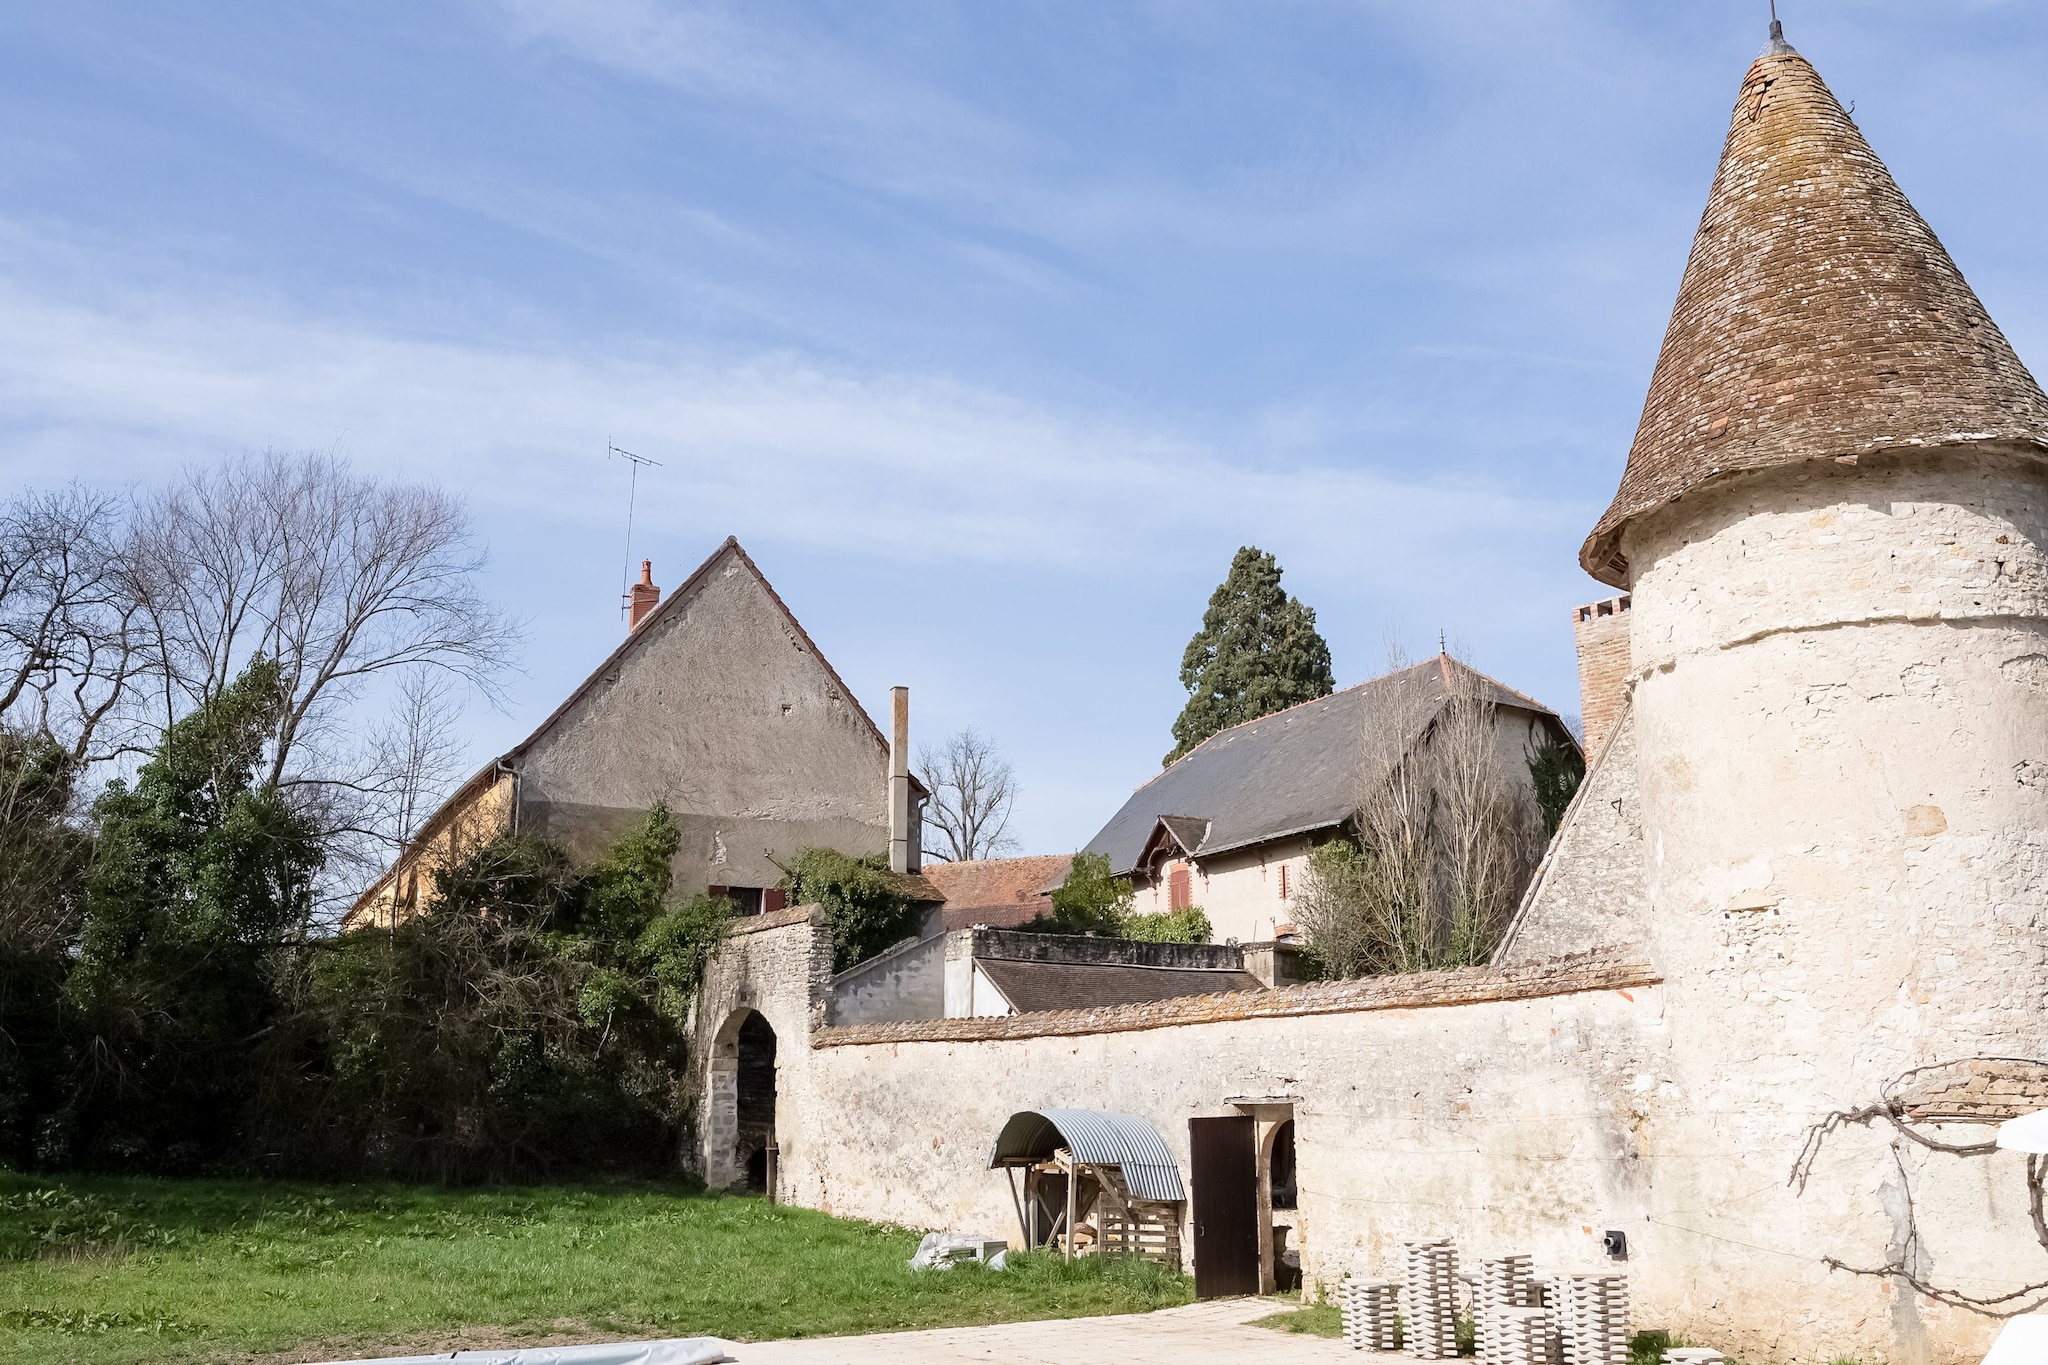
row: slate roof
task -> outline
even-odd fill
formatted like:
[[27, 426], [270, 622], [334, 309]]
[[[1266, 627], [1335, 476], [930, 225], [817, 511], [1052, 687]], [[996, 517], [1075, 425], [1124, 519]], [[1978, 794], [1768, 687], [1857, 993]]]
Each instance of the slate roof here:
[[1019, 1013], [1144, 1003], [1180, 997], [1265, 989], [1259, 979], [1245, 971], [1158, 968], [1109, 963], [1066, 963], [977, 958], [975, 963]]
[[1630, 586], [1621, 533], [1630, 521], [1726, 475], [1804, 461], [1962, 444], [1986, 445], [2036, 459], [2048, 456], [2048, 400], [1941, 245], [1809, 62], [1780, 39], [1748, 69], [1736, 102], [1720, 164], [1695, 238], [1618, 493], [1579, 552], [1583, 568], [1606, 584]]
[[[1195, 852], [1204, 857], [1280, 838], [1332, 828], [1354, 814], [1362, 787], [1382, 774], [1363, 771], [1369, 761], [1390, 768], [1392, 754], [1406, 753], [1450, 696], [1450, 679], [1461, 674], [1473, 680], [1496, 705], [1554, 717], [1552, 710], [1444, 655], [1217, 733], [1137, 790], [1083, 850], [1108, 856], [1116, 875], [1129, 875], [1137, 866], [1162, 817], [1185, 817], [1207, 823]], [[1386, 735], [1388, 725], [1404, 726], [1411, 734]], [[1177, 839], [1186, 824], [1169, 825]], [[1368, 761], [1368, 752], [1386, 756]]]
[[1064, 881], [1072, 862], [1071, 854], [1034, 856], [925, 864], [922, 875], [943, 898], [944, 929], [949, 930], [981, 924], [1002, 928], [1024, 924], [1051, 909], [1041, 891]]

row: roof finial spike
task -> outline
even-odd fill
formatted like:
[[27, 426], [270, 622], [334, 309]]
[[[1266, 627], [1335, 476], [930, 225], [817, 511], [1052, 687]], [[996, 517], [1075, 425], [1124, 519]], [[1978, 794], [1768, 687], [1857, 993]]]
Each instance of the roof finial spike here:
[[1777, 14], [1774, 0], [1769, 0], [1771, 17], [1769, 33], [1771, 50], [1775, 52], [1790, 51], [1790, 45], [1784, 40], [1783, 25]]

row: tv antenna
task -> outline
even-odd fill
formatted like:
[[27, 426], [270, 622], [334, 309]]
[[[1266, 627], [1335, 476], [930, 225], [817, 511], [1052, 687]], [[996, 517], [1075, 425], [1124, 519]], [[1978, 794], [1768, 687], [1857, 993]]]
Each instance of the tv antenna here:
[[621, 606], [622, 616], [630, 610], [631, 561], [634, 512], [637, 493], [637, 473], [642, 466], [663, 467], [662, 462], [630, 452], [608, 441], [607, 458], [620, 458], [629, 464], [629, 493], [624, 566], [622, 570]]

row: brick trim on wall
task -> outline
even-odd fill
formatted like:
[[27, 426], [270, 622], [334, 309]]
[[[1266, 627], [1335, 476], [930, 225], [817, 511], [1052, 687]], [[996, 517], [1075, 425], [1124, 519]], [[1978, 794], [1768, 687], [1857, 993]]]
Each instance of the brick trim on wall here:
[[822, 1027], [810, 1035], [813, 1048], [934, 1041], [973, 1041], [1115, 1033], [1262, 1018], [1453, 1006], [1645, 987], [1661, 983], [1661, 972], [1633, 957], [1597, 952], [1512, 967], [1485, 967], [1297, 985], [1266, 991], [1247, 991], [1178, 998], [1140, 1004], [1003, 1016]]

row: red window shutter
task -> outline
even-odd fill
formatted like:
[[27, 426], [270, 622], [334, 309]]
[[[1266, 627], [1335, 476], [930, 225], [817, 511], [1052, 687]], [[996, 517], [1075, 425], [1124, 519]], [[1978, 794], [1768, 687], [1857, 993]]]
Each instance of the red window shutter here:
[[764, 913], [772, 913], [786, 908], [786, 896], [784, 891], [781, 887], [765, 888], [762, 894], [762, 908]]
[[1279, 897], [1283, 900], [1289, 899], [1289, 864], [1281, 863], [1278, 870], [1278, 887]]
[[1189, 907], [1191, 903], [1190, 876], [1187, 868], [1178, 868], [1169, 873], [1169, 903], [1172, 910], [1181, 910]]

